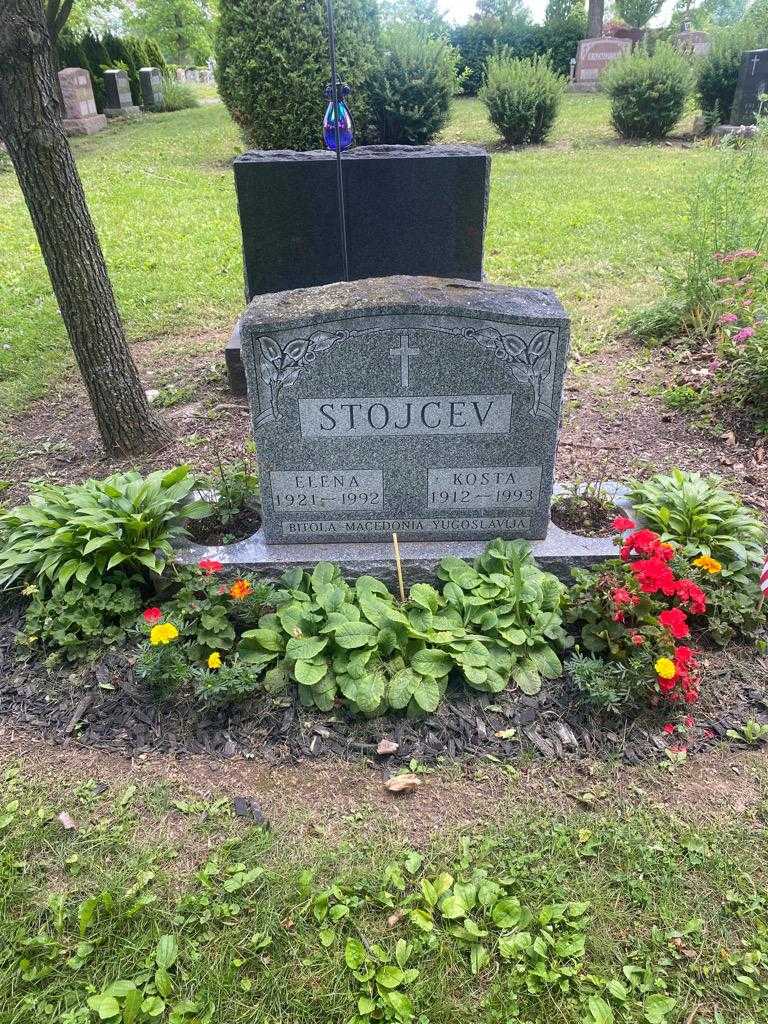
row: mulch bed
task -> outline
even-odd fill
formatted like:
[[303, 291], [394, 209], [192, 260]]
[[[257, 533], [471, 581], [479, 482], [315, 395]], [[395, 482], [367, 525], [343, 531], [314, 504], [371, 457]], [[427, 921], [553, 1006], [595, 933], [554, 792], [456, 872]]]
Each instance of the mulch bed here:
[[288, 696], [280, 703], [263, 695], [229, 710], [213, 711], [199, 707], [186, 695], [159, 705], [134, 674], [130, 651], [113, 651], [94, 665], [68, 670], [60, 666], [49, 671], [40, 660], [18, 660], [13, 638], [22, 613], [15, 611], [0, 626], [0, 716], [41, 733], [55, 744], [89, 746], [125, 754], [162, 753], [177, 755], [207, 754], [228, 757], [241, 753], [275, 764], [331, 756], [347, 759], [375, 758], [378, 742], [386, 738], [400, 745], [396, 753], [384, 759], [390, 764], [432, 764], [440, 759], [494, 758], [512, 762], [526, 752], [557, 759], [619, 759], [632, 764], [658, 760], [668, 746], [684, 743], [691, 752], [701, 751], [725, 738], [726, 731], [752, 718], [768, 723], [768, 659], [756, 659], [754, 650], [708, 653], [703, 701], [693, 709], [697, 723], [685, 737], [666, 737], [660, 729], [665, 720], [674, 717], [671, 709], [644, 710], [632, 718], [603, 718], [587, 713], [565, 679], [552, 682], [533, 698], [513, 689], [494, 695], [471, 693], [458, 686], [450, 690], [436, 713], [418, 721], [397, 714], [366, 721], [348, 715], [342, 707], [329, 714], [306, 710]]
[[207, 546], [227, 544], [250, 537], [257, 532], [261, 524], [261, 512], [260, 507], [245, 507], [224, 524], [215, 516], [206, 519], [189, 521], [187, 527], [191, 540], [195, 543]]
[[611, 524], [616, 517], [623, 514], [623, 510], [617, 506], [591, 496], [558, 496], [553, 502], [551, 512], [552, 522], [563, 530], [583, 536], [607, 537], [615, 533]]

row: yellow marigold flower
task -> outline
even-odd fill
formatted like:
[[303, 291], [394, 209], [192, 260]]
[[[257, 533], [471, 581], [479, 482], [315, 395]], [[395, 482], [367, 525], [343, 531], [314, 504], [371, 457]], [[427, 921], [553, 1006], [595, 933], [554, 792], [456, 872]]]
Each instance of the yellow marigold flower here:
[[240, 600], [246, 598], [252, 591], [251, 583], [247, 580], [239, 579], [232, 584], [229, 591], [230, 595], [233, 599]]
[[655, 664], [655, 670], [658, 676], [664, 679], [672, 679], [676, 674], [676, 667], [673, 661], [666, 657], [660, 657]]
[[209, 669], [214, 670], [221, 668], [222, 664], [222, 660], [219, 651], [213, 651], [209, 656], [207, 664]]
[[166, 622], [154, 626], [150, 632], [150, 643], [155, 646], [160, 645], [165, 645], [179, 636], [178, 629], [171, 623]]
[[717, 560], [708, 555], [702, 555], [693, 560], [693, 564], [711, 574], [716, 574], [722, 570], [722, 564]]

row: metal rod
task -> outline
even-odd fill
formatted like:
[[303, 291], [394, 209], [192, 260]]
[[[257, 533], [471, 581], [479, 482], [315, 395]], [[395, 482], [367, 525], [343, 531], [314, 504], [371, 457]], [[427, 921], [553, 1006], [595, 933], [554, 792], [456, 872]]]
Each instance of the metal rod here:
[[341, 248], [344, 280], [349, 281], [350, 279], [343, 182], [340, 137], [338, 83], [336, 67], [336, 48], [333, 0], [326, 0], [326, 11], [328, 27], [331, 68], [331, 82], [334, 117], [334, 132], [336, 147], [337, 191], [341, 240]]

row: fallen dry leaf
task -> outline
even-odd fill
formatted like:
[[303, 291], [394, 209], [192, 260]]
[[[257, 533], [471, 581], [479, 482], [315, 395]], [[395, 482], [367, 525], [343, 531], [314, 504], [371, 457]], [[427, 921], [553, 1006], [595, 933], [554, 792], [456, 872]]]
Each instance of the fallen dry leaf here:
[[399, 748], [399, 744], [389, 739], [384, 738], [378, 743], [377, 750], [377, 755], [390, 755], [396, 753]]
[[77, 830], [77, 825], [73, 818], [65, 811], [64, 811], [59, 814], [57, 819], [61, 825], [66, 830]]
[[384, 783], [384, 787], [389, 791], [394, 793], [409, 792], [414, 790], [421, 785], [421, 781], [414, 773], [409, 773], [390, 778]]
[[396, 927], [405, 916], [405, 911], [401, 909], [398, 909], [387, 918], [387, 926], [389, 929]]

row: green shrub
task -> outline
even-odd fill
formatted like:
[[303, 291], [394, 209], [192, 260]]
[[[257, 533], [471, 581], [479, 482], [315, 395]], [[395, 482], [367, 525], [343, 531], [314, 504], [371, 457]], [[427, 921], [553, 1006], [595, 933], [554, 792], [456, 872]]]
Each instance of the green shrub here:
[[144, 40], [145, 53], [148, 64], [143, 66], [156, 67], [164, 73], [167, 71], [167, 63], [160, 47], [156, 40], [152, 38], [148, 38]]
[[659, 44], [652, 55], [641, 48], [612, 62], [600, 78], [600, 83], [611, 99], [611, 124], [624, 139], [659, 139], [669, 134], [682, 117], [686, 100], [693, 86], [691, 66], [688, 60], [667, 44]]
[[648, 686], [648, 666], [642, 658], [631, 657], [623, 661], [607, 661], [595, 655], [574, 654], [566, 666], [568, 676], [583, 703], [598, 712], [623, 713], [641, 704], [647, 698]]
[[161, 573], [172, 552], [172, 542], [186, 536], [185, 519], [209, 515], [210, 506], [190, 497], [197, 480], [186, 465], [166, 473], [159, 471], [143, 478], [136, 472], [119, 473], [100, 481], [89, 480], [79, 485], [39, 485], [30, 496], [29, 503], [0, 515], [0, 588], [8, 587], [19, 581], [36, 584], [44, 595], [50, 592], [55, 584], [61, 587], [106, 577], [114, 568], [123, 573]]
[[206, 671], [197, 673], [195, 688], [196, 696], [200, 702], [214, 708], [225, 707], [251, 698], [262, 689], [260, 674], [254, 667], [236, 659], [231, 662], [223, 661], [219, 668], [210, 668]]
[[496, 540], [472, 566], [456, 557], [442, 560], [438, 574], [445, 582], [441, 593], [427, 584], [415, 584], [405, 605], [399, 606], [384, 584], [370, 576], [359, 577], [353, 589], [342, 578], [338, 567], [321, 562], [310, 575], [294, 568], [283, 576], [283, 589], [274, 594], [275, 611], [261, 617], [257, 628], [243, 633], [239, 651], [240, 660], [266, 672], [263, 684], [268, 693], [280, 692], [296, 681], [301, 704], [329, 711], [341, 696], [353, 711], [373, 716], [394, 708], [433, 713], [439, 705], [452, 672], [474, 689], [490, 693], [502, 691], [511, 679], [527, 693], [537, 693], [543, 678], [557, 678], [563, 670], [556, 652], [567, 643], [559, 608], [564, 588], [556, 578], [538, 569], [526, 543]]
[[376, 127], [380, 143], [419, 145], [428, 143], [442, 130], [448, 119], [452, 97], [456, 89], [456, 53], [446, 41], [429, 36], [414, 25], [394, 25], [382, 34], [382, 52], [380, 60], [371, 77], [369, 86], [372, 124]]
[[194, 87], [189, 83], [177, 81], [174, 75], [165, 74], [163, 85], [163, 111], [171, 112], [198, 107], [200, 102]]
[[567, 17], [544, 22], [542, 43], [545, 53], [549, 55], [554, 70], [559, 74], [566, 75], [570, 74], [570, 60], [576, 56], [579, 42], [587, 36], [587, 20], [583, 8], [580, 12], [571, 14]]
[[740, 32], [723, 32], [716, 35], [711, 51], [701, 59], [698, 65], [696, 85], [701, 111], [717, 123], [729, 123], [731, 111], [737, 86], [743, 43]]
[[[314, 149], [320, 147], [325, 88], [331, 78], [323, 0], [229, 0], [221, 5], [215, 45], [217, 62], [216, 75], [220, 95], [249, 145], [265, 149]], [[352, 88], [351, 108], [354, 114], [358, 140], [365, 136], [369, 119], [368, 83], [377, 59], [378, 17], [375, 0], [338, 0], [335, 4], [340, 77]]]
[[488, 59], [486, 83], [481, 91], [480, 96], [488, 111], [490, 119], [507, 143], [514, 144], [539, 143], [545, 140], [554, 123], [565, 88], [565, 79], [554, 72], [548, 59], [537, 56], [525, 59], [517, 59], [501, 54]]
[[24, 642], [34, 651], [38, 645], [62, 653], [67, 660], [75, 660], [95, 654], [104, 647], [124, 643], [130, 630], [134, 628], [143, 604], [141, 593], [142, 579], [116, 573], [106, 582], [95, 577], [83, 584], [76, 582], [68, 587], [56, 582], [49, 594], [35, 593], [26, 614]]
[[511, 56], [519, 58], [528, 57], [544, 52], [547, 47], [545, 43], [545, 30], [532, 22], [530, 14], [525, 11], [500, 18], [491, 16], [470, 20], [465, 24], [454, 29], [451, 35], [451, 42], [460, 54], [459, 66], [467, 68], [469, 73], [463, 81], [464, 92], [470, 95], [477, 95], [485, 81], [487, 61], [503, 47]]
[[708, 555], [730, 566], [762, 563], [766, 531], [759, 518], [736, 497], [723, 488], [721, 479], [715, 475], [703, 476], [697, 472], [686, 472], [676, 469], [670, 474], [656, 474], [647, 480], [630, 482], [629, 498], [635, 511], [650, 528], [660, 533], [664, 540], [679, 544], [687, 556]]

